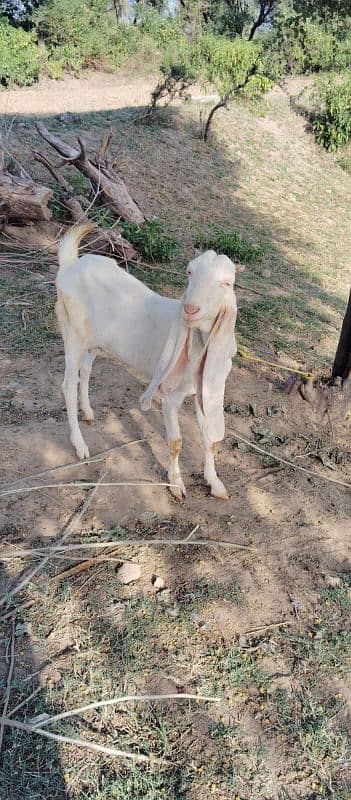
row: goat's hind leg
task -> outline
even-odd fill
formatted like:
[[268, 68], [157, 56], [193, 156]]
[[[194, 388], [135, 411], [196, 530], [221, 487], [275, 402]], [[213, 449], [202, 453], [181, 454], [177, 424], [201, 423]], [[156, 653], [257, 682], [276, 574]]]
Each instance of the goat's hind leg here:
[[186, 395], [182, 392], [174, 392], [162, 399], [162, 406], [170, 456], [170, 461], [168, 473], [169, 481], [171, 485], [169, 488], [173, 496], [178, 500], [182, 500], [186, 495], [186, 490], [180, 473], [179, 462], [179, 456], [182, 449], [182, 440], [179, 425], [178, 412]]
[[72, 445], [75, 449], [79, 459], [89, 458], [89, 451], [80, 431], [78, 420], [78, 393], [79, 371], [82, 355], [83, 355], [79, 341], [74, 336], [65, 338], [65, 360], [66, 364], [64, 380], [62, 386], [63, 392], [65, 399], [68, 419], [70, 428]]
[[83, 418], [87, 423], [94, 423], [94, 413], [89, 401], [89, 381], [93, 364], [96, 354], [96, 350], [85, 352], [80, 361], [79, 380], [79, 391], [80, 405]]
[[210, 441], [206, 429], [204, 418], [197, 399], [195, 397], [195, 405], [197, 417], [200, 429], [204, 452], [204, 478], [207, 484], [209, 484], [211, 491], [211, 495], [217, 498], [226, 500], [229, 499], [228, 493], [223, 483], [217, 475], [215, 465], [216, 443]]

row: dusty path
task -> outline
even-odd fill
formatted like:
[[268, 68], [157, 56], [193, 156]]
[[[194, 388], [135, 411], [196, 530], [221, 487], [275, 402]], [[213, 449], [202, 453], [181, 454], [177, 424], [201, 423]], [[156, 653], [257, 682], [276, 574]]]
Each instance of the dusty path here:
[[129, 76], [118, 76], [107, 73], [87, 73], [79, 79], [71, 76], [56, 81], [48, 79], [42, 80], [33, 86], [2, 91], [0, 95], [0, 114], [46, 114], [55, 114], [67, 112], [82, 113], [121, 108], [126, 106], [135, 107], [145, 104], [155, 83], [155, 78], [151, 77], [139, 79], [135, 78], [131, 83]]

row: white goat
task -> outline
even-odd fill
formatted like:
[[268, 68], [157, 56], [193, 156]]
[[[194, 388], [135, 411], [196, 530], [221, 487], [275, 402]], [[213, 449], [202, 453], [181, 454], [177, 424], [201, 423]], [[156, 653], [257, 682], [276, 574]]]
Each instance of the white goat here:
[[178, 300], [158, 295], [117, 265], [112, 258], [90, 254], [78, 257], [79, 242], [92, 228], [91, 223], [85, 223], [67, 232], [58, 246], [59, 268], [56, 281], [57, 291], [56, 311], [64, 342], [66, 370], [62, 387], [65, 398], [72, 442], [79, 458], [87, 458], [89, 453], [78, 424], [77, 388], [80, 387], [80, 402], [83, 418], [90, 423], [95, 419], [89, 400], [88, 387], [93, 360], [99, 351], [117, 357], [151, 381], [141, 398], [141, 409], [147, 410], [156, 396], [161, 400], [170, 453], [169, 479], [172, 494], [179, 500], [186, 494], [178, 463], [182, 445], [178, 419], [178, 412], [186, 396], [195, 396], [195, 406], [204, 449], [204, 476], [214, 497], [228, 499], [227, 491], [216, 473], [214, 461], [215, 444], [224, 437], [224, 421], [223, 404], [225, 384], [237, 348], [234, 331], [237, 309], [234, 291], [235, 266], [228, 257], [207, 251], [190, 262], [187, 271], [189, 278], [184, 296]]

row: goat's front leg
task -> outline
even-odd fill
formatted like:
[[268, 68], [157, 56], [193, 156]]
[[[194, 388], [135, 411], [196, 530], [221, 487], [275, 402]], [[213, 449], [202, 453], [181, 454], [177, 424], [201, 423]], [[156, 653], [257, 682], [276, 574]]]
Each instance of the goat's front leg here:
[[168, 472], [168, 476], [170, 484], [170, 491], [177, 500], [182, 500], [186, 495], [186, 490], [180, 473], [179, 462], [179, 455], [182, 449], [182, 441], [179, 424], [178, 413], [186, 394], [178, 392], [174, 392], [161, 400], [170, 455], [170, 463]]
[[79, 459], [89, 458], [89, 451], [80, 431], [78, 420], [78, 392], [79, 370], [81, 354], [79, 347], [75, 342], [65, 342], [65, 358], [66, 364], [64, 380], [62, 386], [65, 399], [68, 419], [70, 428], [72, 445], [75, 449]]
[[196, 413], [200, 429], [202, 442], [204, 449], [204, 480], [209, 484], [211, 491], [211, 495], [217, 498], [226, 500], [230, 498], [224, 485], [217, 475], [215, 465], [216, 443], [210, 441], [207, 433], [204, 416], [199, 405], [197, 398], [195, 396], [195, 405]]

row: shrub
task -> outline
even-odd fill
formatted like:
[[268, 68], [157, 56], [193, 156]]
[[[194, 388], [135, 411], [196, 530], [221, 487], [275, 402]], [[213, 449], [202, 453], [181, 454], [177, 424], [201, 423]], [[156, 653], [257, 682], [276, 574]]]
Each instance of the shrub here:
[[124, 222], [122, 226], [123, 233], [128, 240], [136, 247], [139, 252], [147, 261], [154, 262], [169, 262], [173, 256], [177, 249], [178, 245], [176, 238], [166, 234], [161, 223], [157, 220], [153, 220], [147, 222], [141, 227], [133, 223]]
[[317, 96], [321, 110], [314, 123], [314, 130], [317, 141], [330, 151], [334, 152], [351, 140], [351, 78], [341, 83], [337, 79], [333, 79], [321, 85]]
[[3, 86], [10, 86], [16, 84], [23, 86], [32, 84], [38, 79], [40, 68], [40, 52], [32, 33], [28, 33], [20, 28], [14, 28], [4, 19], [0, 19], [0, 81]]
[[228, 256], [228, 257], [248, 263], [261, 261], [265, 252], [263, 245], [256, 245], [242, 237], [239, 231], [235, 230], [230, 231], [226, 231], [214, 225], [208, 234], [200, 233], [195, 242], [195, 247], [199, 247], [205, 249], [213, 249], [217, 252]]
[[106, 54], [108, 49], [109, 29], [105, 5], [101, 0], [92, 0], [88, 2], [81, 0], [50, 0], [38, 9], [34, 18], [38, 34], [46, 43], [50, 59], [55, 65], [56, 73], [58, 64], [77, 73], [84, 67], [96, 63], [107, 63]]

